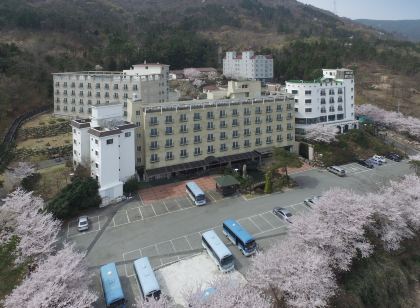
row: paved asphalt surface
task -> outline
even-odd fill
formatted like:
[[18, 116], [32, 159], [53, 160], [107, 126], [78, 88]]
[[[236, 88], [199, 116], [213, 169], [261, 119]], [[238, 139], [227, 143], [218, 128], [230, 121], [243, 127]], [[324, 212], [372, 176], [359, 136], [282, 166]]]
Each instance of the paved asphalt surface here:
[[[282, 221], [271, 213], [272, 209], [277, 206], [289, 208], [294, 215], [309, 215], [311, 210], [302, 204], [303, 199], [313, 195], [318, 195], [332, 187], [341, 187], [348, 188], [360, 193], [376, 191], [381, 186], [389, 181], [411, 172], [407, 161], [396, 163], [391, 161], [383, 166], [367, 169], [354, 163], [343, 165], [347, 172], [347, 177], [341, 178], [324, 170], [315, 169], [292, 175], [293, 179], [298, 183], [298, 187], [283, 193], [277, 193], [248, 200], [241, 196], [227, 199], [211, 198], [211, 202], [205, 206], [199, 207], [188, 205], [189, 200], [170, 200], [157, 205], [152, 209], [148, 206], [143, 206], [140, 200], [133, 200], [90, 213], [92, 225], [90, 231], [79, 234], [76, 229], [76, 222], [71, 222], [63, 229], [63, 237], [74, 243], [78, 249], [87, 251], [87, 261], [94, 275], [93, 288], [97, 289], [100, 298], [96, 307], [103, 306], [97, 267], [110, 262], [116, 262], [125, 292], [131, 303], [138, 294], [138, 286], [133, 276], [132, 261], [142, 256], [149, 256], [154, 267], [156, 268], [202, 251], [200, 240], [200, 232], [214, 228], [221, 238], [228, 244], [221, 232], [221, 222], [228, 218], [237, 219], [256, 239], [260, 249], [266, 249], [274, 239], [278, 239], [287, 232], [291, 225]], [[229, 247], [236, 258], [235, 268], [244, 274], [250, 259], [242, 256], [237, 249], [229, 244]], [[147, 209], [150, 215], [145, 215]]]

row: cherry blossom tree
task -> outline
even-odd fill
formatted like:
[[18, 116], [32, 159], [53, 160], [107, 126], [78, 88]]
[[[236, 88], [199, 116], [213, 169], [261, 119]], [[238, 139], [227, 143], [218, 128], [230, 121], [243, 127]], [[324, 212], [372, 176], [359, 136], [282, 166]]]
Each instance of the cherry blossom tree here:
[[[321, 250], [314, 248], [309, 248], [296, 238], [288, 237], [281, 242], [277, 242], [265, 252], [257, 254], [253, 260], [249, 271], [247, 277], [251, 285], [262, 290], [268, 290], [276, 300], [277, 304], [285, 301], [289, 307], [322, 307], [327, 305], [328, 298], [333, 295], [337, 287], [335, 282], [334, 275], [328, 261], [328, 256], [321, 252]], [[279, 299], [277, 294], [281, 294]]]
[[52, 253], [57, 239], [57, 235], [60, 229], [60, 222], [54, 219], [52, 215], [48, 213], [41, 213], [45, 203], [41, 198], [34, 196], [32, 192], [26, 192], [19, 188], [4, 198], [4, 205], [0, 207], [0, 243], [8, 241], [13, 234], [19, 238], [18, 250], [19, 250], [18, 262], [30, 257], [36, 259], [42, 255]]
[[388, 187], [384, 187], [376, 194], [369, 194], [365, 201], [369, 206], [374, 209], [374, 213], [375, 223], [369, 226], [374, 232], [383, 242], [384, 248], [390, 251], [399, 249], [402, 240], [413, 237], [420, 228], [420, 178], [413, 175], [407, 175], [400, 181], [391, 181]]
[[306, 130], [306, 134], [305, 137], [306, 139], [324, 143], [330, 143], [336, 141], [336, 136], [338, 132], [338, 128], [336, 126], [332, 125], [327, 125], [320, 123], [309, 126]]
[[27, 278], [6, 297], [3, 303], [5, 308], [26, 307], [49, 308], [68, 308], [91, 307], [92, 303], [96, 301], [97, 295], [88, 290], [90, 279], [84, 259], [84, 254], [76, 252], [71, 245], [66, 244], [63, 249], [59, 250], [55, 255], [51, 255], [41, 262], [34, 272], [31, 273]]
[[150, 299], [149, 301], [144, 301], [140, 297], [136, 298], [136, 302], [135, 307], [142, 308], [175, 308], [176, 306], [166, 295], [162, 294], [161, 295], [159, 300]]
[[406, 132], [412, 136], [419, 138], [420, 136], [420, 119], [409, 116], [405, 116], [400, 113], [387, 111], [376, 106], [369, 104], [365, 104], [356, 107], [356, 114], [361, 115], [365, 115], [373, 120], [374, 122], [381, 123], [394, 129], [400, 132]]
[[35, 171], [34, 167], [32, 164], [25, 162], [19, 162], [17, 166], [14, 168], [10, 169], [5, 172], [5, 182], [4, 184], [6, 189], [9, 191], [13, 189], [20, 184], [23, 179], [28, 176], [32, 175]]
[[201, 77], [202, 75], [200, 71], [194, 68], [186, 68], [188, 69], [184, 69], [184, 76], [189, 79], [196, 79]]
[[196, 88], [200, 88], [205, 82], [204, 81], [199, 79], [195, 79], [192, 83], [192, 85], [196, 87]]
[[353, 258], [359, 254], [364, 258], [370, 255], [373, 248], [370, 243], [366, 241], [366, 228], [372, 221], [372, 209], [365, 204], [362, 197], [349, 190], [340, 188], [332, 188], [323, 195], [317, 203], [315, 207], [312, 215], [303, 215], [296, 218], [290, 233], [292, 237], [296, 237], [302, 241], [307, 248], [315, 248], [319, 249], [327, 255], [332, 268], [345, 271], [349, 270]]
[[185, 295], [185, 300], [188, 304], [189, 307], [196, 308], [224, 307], [225, 308], [246, 308], [250, 307], [269, 308], [271, 304], [268, 298], [260, 291], [245, 283], [241, 283], [238, 281], [229, 277], [220, 277], [210, 284], [215, 291], [208, 296], [204, 296], [202, 287], [200, 286], [193, 290], [187, 291]]

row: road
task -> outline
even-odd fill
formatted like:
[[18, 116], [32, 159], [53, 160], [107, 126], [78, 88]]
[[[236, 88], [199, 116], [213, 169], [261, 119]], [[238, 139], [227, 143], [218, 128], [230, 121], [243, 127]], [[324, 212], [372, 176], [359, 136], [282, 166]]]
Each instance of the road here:
[[[148, 217], [135, 216], [131, 213], [142, 207], [140, 200], [133, 200], [113, 208], [101, 210], [99, 217], [97, 212], [91, 214], [94, 223], [91, 231], [85, 234], [81, 234], [74, 231], [74, 223], [70, 225], [64, 230], [69, 241], [74, 242], [79, 250], [87, 250], [87, 260], [91, 270], [96, 274], [99, 266], [109, 262], [117, 262], [123, 285], [128, 291], [128, 297], [134, 298], [137, 294], [137, 288], [133, 279], [132, 264], [133, 260], [142, 256], [149, 256], [154, 267], [156, 268], [202, 251], [200, 240], [201, 232], [210, 229], [215, 229], [222, 239], [221, 226], [222, 221], [228, 218], [236, 219], [255, 236], [258, 244], [262, 249], [268, 248], [273, 239], [279, 238], [286, 233], [290, 226], [270, 213], [275, 206], [288, 207], [294, 215], [301, 215], [311, 211], [301, 203], [306, 198], [313, 195], [320, 195], [331, 187], [340, 187], [352, 189], [359, 193], [374, 192], [391, 179], [395, 179], [410, 172], [407, 160], [399, 163], [391, 162], [371, 170], [353, 163], [342, 166], [348, 171], [348, 176], [341, 178], [324, 170], [315, 169], [293, 175], [292, 178], [298, 183], [298, 187], [282, 193], [277, 193], [248, 200], [241, 197], [227, 199], [215, 200], [207, 205], [200, 207], [188, 206]], [[241, 256], [235, 247], [230, 247], [236, 258], [236, 268], [241, 272], [245, 272], [249, 263], [249, 259]], [[95, 275], [94, 288], [100, 288], [98, 279]], [[173, 205], [168, 201], [164, 204], [167, 209]]]

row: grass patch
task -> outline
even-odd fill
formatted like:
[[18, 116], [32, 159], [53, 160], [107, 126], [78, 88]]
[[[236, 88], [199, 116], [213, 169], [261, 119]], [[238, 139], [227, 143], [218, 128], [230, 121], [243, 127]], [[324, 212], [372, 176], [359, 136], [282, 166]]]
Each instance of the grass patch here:
[[17, 149], [26, 148], [37, 149], [41, 149], [47, 147], [57, 147], [66, 145], [71, 143], [72, 139], [72, 133], [70, 132], [68, 133], [62, 134], [58, 136], [54, 136], [34, 139], [21, 140], [17, 142]]
[[40, 177], [38, 182], [35, 186], [35, 193], [40, 195], [46, 200], [50, 200], [68, 184], [70, 183], [70, 169], [63, 164], [52, 166], [51, 167], [39, 170]]
[[321, 161], [327, 166], [334, 165], [339, 165], [354, 161], [355, 160], [360, 158], [365, 159], [375, 154], [382, 155], [388, 152], [399, 152], [393, 147], [387, 144], [380, 138], [370, 133], [369, 130], [352, 130], [345, 134], [337, 136], [338, 141], [330, 144], [324, 144], [320, 143], [315, 145], [315, 151], [318, 155], [322, 153], [322, 156], [318, 156]]
[[28, 267], [28, 263], [23, 263], [15, 266], [15, 254], [18, 242], [18, 238], [12, 238], [10, 241], [0, 246], [0, 300], [4, 299], [24, 278], [27, 273]]

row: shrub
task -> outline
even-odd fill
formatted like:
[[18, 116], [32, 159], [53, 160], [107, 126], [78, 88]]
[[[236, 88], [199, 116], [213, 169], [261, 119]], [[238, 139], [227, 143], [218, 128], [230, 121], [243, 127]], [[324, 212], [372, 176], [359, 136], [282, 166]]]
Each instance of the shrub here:
[[56, 121], [52, 119], [47, 122], [50, 124], [55, 124], [56, 122]]
[[125, 181], [123, 188], [124, 194], [131, 194], [136, 192], [139, 188], [139, 184], [140, 184], [135, 177], [133, 177], [126, 182]]
[[36, 186], [38, 183], [41, 177], [42, 176], [38, 173], [34, 173], [22, 179], [21, 185], [24, 190], [29, 192], [30, 191], [34, 191]]
[[41, 121], [40, 123], [39, 121], [39, 125], [45, 125], [45, 122]]
[[101, 201], [98, 191], [99, 186], [96, 180], [90, 177], [75, 176], [70, 184], [65, 187], [47, 206], [46, 210], [51, 213], [56, 217], [62, 219], [73, 217], [77, 215], [82, 210], [98, 207], [100, 205]]
[[57, 118], [56, 120], [59, 122], [64, 122], [67, 120], [63, 118]]

